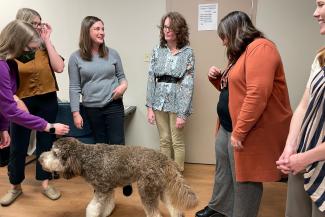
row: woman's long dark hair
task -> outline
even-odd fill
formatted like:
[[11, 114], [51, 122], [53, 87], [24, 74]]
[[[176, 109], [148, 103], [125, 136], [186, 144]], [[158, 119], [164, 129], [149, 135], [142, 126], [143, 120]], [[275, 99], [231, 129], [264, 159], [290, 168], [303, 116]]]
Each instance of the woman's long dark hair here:
[[222, 18], [218, 26], [218, 35], [222, 40], [226, 40], [227, 53], [227, 57], [229, 61], [229, 64], [234, 64], [245, 50], [248, 45], [256, 38], [264, 38], [264, 34], [260, 31], [256, 29], [251, 20], [247, 14], [241, 11], [234, 11]]

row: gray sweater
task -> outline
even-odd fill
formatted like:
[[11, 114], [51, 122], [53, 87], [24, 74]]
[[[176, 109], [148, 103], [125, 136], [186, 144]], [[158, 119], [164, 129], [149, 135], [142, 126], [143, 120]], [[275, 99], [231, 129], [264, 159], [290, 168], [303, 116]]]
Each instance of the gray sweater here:
[[101, 58], [97, 55], [93, 55], [92, 60], [88, 61], [83, 60], [80, 56], [79, 50], [74, 52], [69, 58], [68, 71], [70, 80], [69, 83], [69, 90], [71, 110], [72, 112], [79, 111], [80, 93], [82, 97], [82, 104], [87, 107], [103, 107], [111, 101], [112, 101], [113, 90], [120, 84], [122, 80], [126, 80], [121, 61], [120, 57], [116, 50], [108, 47], [109, 51], [108, 58]]

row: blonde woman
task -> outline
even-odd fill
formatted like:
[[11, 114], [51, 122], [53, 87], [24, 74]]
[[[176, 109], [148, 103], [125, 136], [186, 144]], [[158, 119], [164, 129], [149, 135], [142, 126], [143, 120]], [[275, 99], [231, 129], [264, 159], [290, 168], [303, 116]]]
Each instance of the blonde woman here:
[[[290, 131], [287, 139], [285, 148], [281, 156], [277, 162], [278, 168], [284, 173], [289, 174], [286, 213], [286, 217], [320, 217], [325, 216], [325, 161], [325, 77], [325, 50], [324, 48], [318, 52], [312, 66], [310, 76], [305, 89], [305, 92], [297, 108], [294, 113], [290, 126]], [[325, 0], [316, 0], [316, 8], [314, 15], [320, 26], [320, 34], [325, 35]]]
[[[8, 133], [9, 121], [12, 123], [18, 124], [27, 128], [34, 129], [38, 131], [42, 131], [54, 133], [58, 135], [66, 135], [69, 131], [69, 127], [63, 124], [56, 123], [52, 124], [42, 118], [33, 115], [18, 108], [18, 104], [23, 104], [18, 98], [14, 99], [14, 93], [16, 92], [18, 84], [17, 80], [18, 76], [18, 69], [17, 64], [13, 59], [20, 56], [26, 51], [37, 49], [40, 44], [39, 34], [34, 30], [32, 26], [24, 22], [17, 20], [11, 22], [4, 28], [0, 34], [0, 114], [0, 149], [9, 146], [10, 142], [10, 137]], [[22, 192], [21, 186], [12, 185], [12, 187], [4, 197], [0, 201], [1, 205], [4, 206], [10, 205]]]
[[[19, 77], [19, 87], [16, 94], [25, 104], [29, 112], [34, 115], [39, 116], [49, 122], [55, 122], [58, 109], [57, 93], [58, 87], [55, 76], [55, 72], [62, 72], [64, 68], [64, 62], [53, 46], [50, 38], [52, 30], [51, 26], [47, 23], [43, 23], [40, 14], [35, 10], [27, 8], [23, 8], [17, 11], [16, 19], [24, 21], [32, 25], [34, 29], [38, 34], [41, 44], [40, 48], [34, 49], [29, 49], [15, 59], [18, 65]], [[12, 123], [11, 128], [12, 139], [8, 169], [9, 179], [13, 189], [21, 189], [21, 184], [25, 177], [24, 171], [25, 169], [25, 159], [30, 141], [31, 130], [18, 124]], [[44, 171], [38, 161], [36, 163], [36, 179], [42, 181], [42, 193], [50, 199], [55, 200], [60, 197], [60, 192], [53, 187], [49, 185], [49, 181], [52, 177], [51, 173]], [[49, 134], [45, 132], [36, 132], [36, 155], [38, 157], [42, 153], [51, 149], [55, 136], [54, 134]], [[17, 39], [16, 43], [21, 43]], [[7, 202], [11, 202], [10, 198]]]

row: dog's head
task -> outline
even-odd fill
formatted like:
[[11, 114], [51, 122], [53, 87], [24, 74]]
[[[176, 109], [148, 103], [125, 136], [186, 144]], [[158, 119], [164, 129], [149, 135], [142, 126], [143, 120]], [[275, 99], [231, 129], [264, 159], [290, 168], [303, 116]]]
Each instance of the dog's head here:
[[44, 170], [51, 172], [53, 171], [62, 172], [64, 178], [69, 179], [76, 176], [81, 174], [81, 165], [78, 159], [78, 155], [77, 153], [78, 147], [81, 143], [77, 139], [70, 137], [61, 138], [54, 142], [52, 149], [50, 151], [42, 153], [39, 160]]

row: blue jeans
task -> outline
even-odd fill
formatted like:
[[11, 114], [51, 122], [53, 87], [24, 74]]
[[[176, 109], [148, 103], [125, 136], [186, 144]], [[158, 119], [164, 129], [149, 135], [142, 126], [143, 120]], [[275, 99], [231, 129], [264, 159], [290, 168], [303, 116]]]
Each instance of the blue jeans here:
[[85, 107], [86, 114], [88, 118], [91, 130], [96, 143], [117, 144], [121, 144], [121, 145], [125, 144], [124, 125], [124, 108], [122, 99], [118, 99], [112, 101], [102, 108]]

